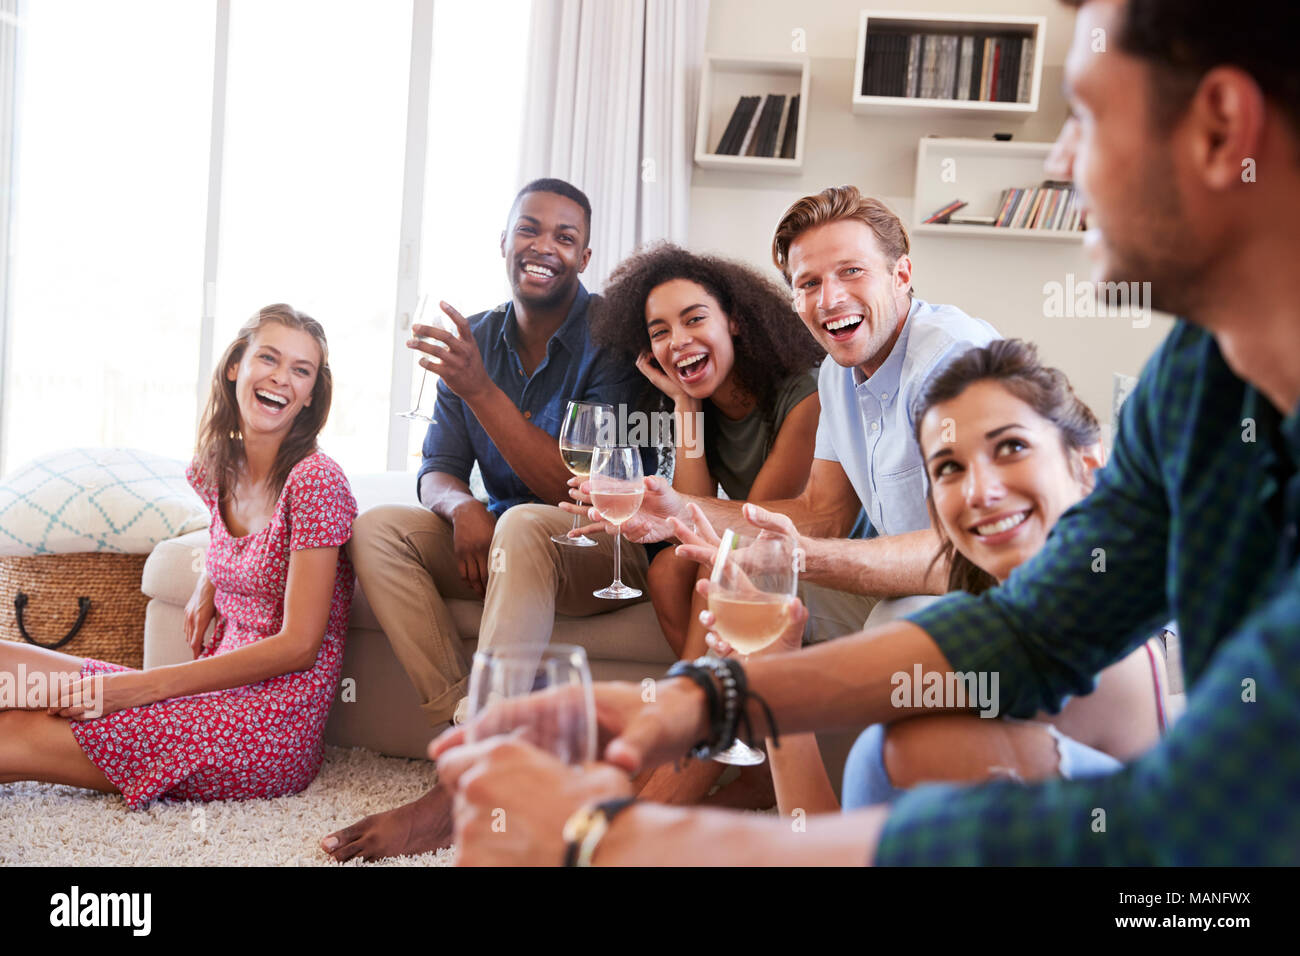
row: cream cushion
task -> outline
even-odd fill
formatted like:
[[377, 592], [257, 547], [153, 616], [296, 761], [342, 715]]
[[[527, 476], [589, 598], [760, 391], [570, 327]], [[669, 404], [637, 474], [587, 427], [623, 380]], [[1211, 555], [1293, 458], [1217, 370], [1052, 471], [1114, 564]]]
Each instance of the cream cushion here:
[[202, 501], [187, 484], [184, 462], [129, 448], [74, 448], [51, 453], [24, 464], [0, 481], [0, 557], [95, 552], [149, 554], [158, 542], [207, 527], [211, 518]]

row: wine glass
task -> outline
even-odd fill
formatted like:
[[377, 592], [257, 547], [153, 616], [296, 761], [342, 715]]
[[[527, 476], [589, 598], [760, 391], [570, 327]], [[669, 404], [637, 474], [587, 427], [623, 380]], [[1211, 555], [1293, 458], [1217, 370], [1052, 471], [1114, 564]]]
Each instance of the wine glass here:
[[593, 505], [603, 520], [616, 526], [615, 545], [614, 580], [608, 587], [593, 592], [595, 597], [610, 599], [627, 599], [641, 596], [641, 591], [624, 585], [621, 579], [621, 526], [639, 510], [644, 494], [643, 470], [639, 450], [631, 446], [600, 445], [595, 448], [592, 455], [589, 483]]
[[469, 683], [466, 740], [470, 743], [503, 734], [515, 734], [569, 764], [578, 765], [596, 758], [596, 729], [594, 696], [587, 657], [583, 647], [555, 644], [541, 649], [513, 646], [484, 649], [474, 653]]
[[[586, 478], [590, 475], [592, 454], [603, 429], [611, 428], [615, 409], [609, 404], [569, 401], [567, 407], [565, 417], [558, 439], [561, 457], [569, 471], [577, 477]], [[583, 547], [594, 547], [598, 543], [585, 535], [571, 539], [564, 533], [551, 536], [551, 540], [557, 543]], [[571, 530], [577, 530], [579, 523], [579, 516], [575, 515]]]
[[[428, 413], [423, 411], [423, 392], [432, 372], [420, 365], [422, 375], [419, 390], [414, 407], [408, 411], [397, 413], [397, 416], [414, 421], [421, 421], [436, 424], [432, 407]], [[422, 323], [428, 300], [428, 293], [421, 295], [411, 321], [411, 327]], [[455, 331], [440, 315], [435, 315], [433, 324], [438, 328], [448, 331]], [[417, 366], [419, 361], [420, 352], [417, 356]]]
[[[796, 594], [798, 552], [796, 540], [790, 535], [764, 530], [728, 528], [721, 537], [710, 578], [708, 609], [714, 619], [713, 631], [745, 658], [775, 643], [790, 623], [789, 610], [790, 598]], [[728, 748], [714, 755], [713, 759], [723, 763], [745, 766], [761, 764], [765, 759], [764, 753], [736, 739]]]

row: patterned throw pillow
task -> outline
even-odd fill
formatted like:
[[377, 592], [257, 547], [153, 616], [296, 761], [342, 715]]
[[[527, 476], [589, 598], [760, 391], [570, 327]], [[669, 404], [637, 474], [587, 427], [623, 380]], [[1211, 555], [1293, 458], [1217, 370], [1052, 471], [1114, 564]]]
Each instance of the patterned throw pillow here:
[[63, 450], [35, 459], [0, 480], [0, 557], [95, 552], [146, 554], [160, 541], [209, 526], [210, 514], [187, 483], [182, 462], [133, 449], [120, 448]]

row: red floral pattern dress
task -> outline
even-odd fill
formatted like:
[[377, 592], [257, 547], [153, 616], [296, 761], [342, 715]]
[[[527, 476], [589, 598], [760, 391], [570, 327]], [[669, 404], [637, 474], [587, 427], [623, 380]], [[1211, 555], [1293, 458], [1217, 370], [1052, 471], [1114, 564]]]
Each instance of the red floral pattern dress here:
[[[116, 712], [94, 720], [71, 722], [73, 733], [85, 754], [123, 794], [129, 807], [135, 810], [153, 799], [208, 800], [272, 797], [299, 792], [314, 779], [322, 763], [322, 734], [339, 679], [354, 585], [354, 572], [345, 551], [340, 552], [326, 631], [312, 669], [285, 674], [251, 685], [167, 700]], [[211, 510], [212, 522], [205, 571], [215, 587], [216, 629], [201, 658], [225, 654], [277, 633], [282, 625], [290, 551], [341, 546], [349, 540], [357, 508], [346, 477], [334, 461], [319, 451], [303, 459], [290, 472], [269, 525], [258, 533], [232, 538], [220, 511], [216, 489], [193, 464], [186, 477]], [[86, 659], [82, 676], [129, 670], [119, 665]]]

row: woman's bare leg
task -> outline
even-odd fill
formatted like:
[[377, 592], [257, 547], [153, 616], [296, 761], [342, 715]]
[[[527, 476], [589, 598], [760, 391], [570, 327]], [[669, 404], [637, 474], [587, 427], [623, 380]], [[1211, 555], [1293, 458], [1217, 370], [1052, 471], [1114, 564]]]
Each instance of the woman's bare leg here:
[[8, 710], [0, 713], [0, 782], [33, 781], [64, 784], [110, 793], [119, 791], [86, 756], [74, 736], [68, 719], [51, 716], [41, 711]]
[[891, 782], [898, 788], [909, 788], [925, 782], [981, 782], [1000, 777], [1010, 777], [1028, 782], [1058, 775], [1059, 759], [1056, 743], [1044, 725], [1030, 721], [1023, 722], [981, 718], [973, 715], [946, 714], [913, 718], [890, 724], [886, 730], [883, 752], [885, 767]]
[[61, 678], [77, 679], [84, 664], [84, 658], [74, 656], [28, 644], [0, 639], [0, 680], [13, 680], [17, 698], [16, 707], [21, 708], [28, 707], [27, 698], [29, 688], [34, 688], [36, 697], [31, 706], [38, 708], [48, 707], [48, 695], [52, 689], [57, 689]]

